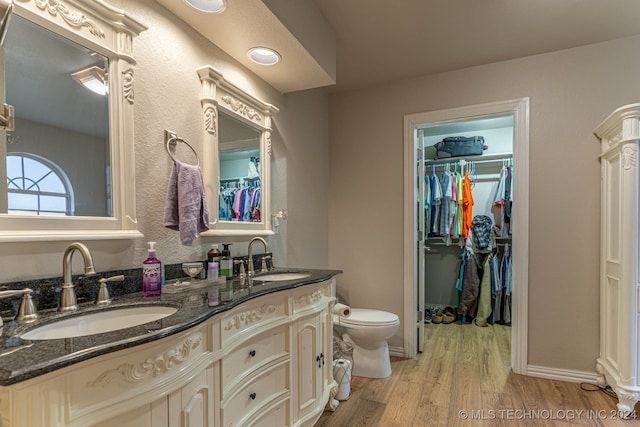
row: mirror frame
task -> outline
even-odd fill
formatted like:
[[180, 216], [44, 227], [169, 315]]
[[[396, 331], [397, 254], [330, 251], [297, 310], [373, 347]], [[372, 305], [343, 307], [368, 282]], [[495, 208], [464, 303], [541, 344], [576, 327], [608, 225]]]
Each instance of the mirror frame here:
[[[144, 236], [137, 230], [135, 185], [134, 112], [134, 67], [136, 62], [133, 56], [133, 38], [148, 28], [124, 12], [100, 0], [14, 0], [14, 13], [32, 22], [109, 58], [109, 141], [112, 184], [112, 217], [47, 217], [0, 214], [0, 242], [76, 240], [134, 239]], [[0, 137], [6, 142], [6, 131], [0, 131]], [[2, 151], [6, 154], [6, 143]]]
[[[272, 229], [270, 199], [270, 184], [271, 178], [270, 163], [272, 151], [271, 144], [271, 131], [272, 115], [280, 110], [275, 106], [264, 102], [250, 95], [224, 79], [222, 74], [209, 65], [197, 69], [202, 85], [202, 95], [201, 102], [204, 120], [205, 137], [203, 147], [204, 162], [203, 167], [203, 176], [206, 198], [210, 214], [210, 230], [201, 234], [201, 236], [249, 236], [274, 234]], [[219, 165], [218, 122], [219, 112], [223, 112], [260, 132], [260, 164], [262, 209], [260, 222], [219, 221]]]

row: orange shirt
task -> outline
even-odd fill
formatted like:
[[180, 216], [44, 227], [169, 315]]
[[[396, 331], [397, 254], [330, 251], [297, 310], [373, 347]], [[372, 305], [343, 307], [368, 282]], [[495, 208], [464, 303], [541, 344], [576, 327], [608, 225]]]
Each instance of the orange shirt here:
[[462, 233], [463, 239], [468, 239], [469, 231], [471, 227], [473, 214], [472, 215], [472, 210], [474, 202], [471, 190], [471, 182], [467, 170], [465, 172], [462, 195], [463, 222]]

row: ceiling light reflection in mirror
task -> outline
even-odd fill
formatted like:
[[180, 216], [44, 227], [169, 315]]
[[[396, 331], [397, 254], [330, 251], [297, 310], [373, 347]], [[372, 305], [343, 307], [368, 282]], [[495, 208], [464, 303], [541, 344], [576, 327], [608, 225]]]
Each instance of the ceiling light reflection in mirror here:
[[95, 93], [101, 95], [106, 95], [108, 91], [108, 86], [105, 70], [96, 66], [91, 66], [91, 67], [83, 69], [71, 74], [71, 77], [78, 83]]

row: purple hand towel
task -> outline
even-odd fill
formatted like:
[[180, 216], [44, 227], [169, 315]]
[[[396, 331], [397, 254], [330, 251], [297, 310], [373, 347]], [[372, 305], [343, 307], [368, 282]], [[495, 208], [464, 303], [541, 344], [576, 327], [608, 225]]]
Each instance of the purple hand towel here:
[[179, 161], [175, 161], [170, 175], [164, 212], [164, 227], [179, 231], [181, 243], [186, 246], [191, 246], [193, 242], [201, 232], [209, 230], [209, 215], [205, 201], [203, 180], [199, 166], [186, 164]]

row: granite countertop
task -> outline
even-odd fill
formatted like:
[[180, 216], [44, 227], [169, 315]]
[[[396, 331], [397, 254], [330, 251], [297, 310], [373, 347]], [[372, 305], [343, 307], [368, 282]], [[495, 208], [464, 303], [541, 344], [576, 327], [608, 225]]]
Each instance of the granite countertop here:
[[[6, 386], [30, 379], [97, 356], [154, 341], [181, 332], [201, 323], [215, 315], [231, 309], [244, 302], [260, 296], [327, 280], [342, 272], [338, 270], [278, 269], [274, 273], [291, 272], [307, 273], [311, 275], [303, 279], [267, 282], [254, 281], [251, 287], [237, 279], [233, 281], [234, 293], [233, 300], [210, 308], [204, 295], [207, 291], [202, 289], [175, 293], [163, 293], [160, 297], [144, 298], [140, 292], [112, 298], [112, 303], [106, 307], [98, 307], [92, 303], [81, 304], [78, 311], [71, 313], [60, 313], [51, 310], [40, 312], [38, 320], [34, 323], [21, 325], [12, 320], [5, 320], [4, 326], [0, 328], [0, 386]], [[19, 336], [29, 330], [62, 318], [118, 308], [132, 307], [142, 305], [163, 305], [178, 308], [177, 312], [163, 319], [132, 327], [104, 333], [71, 338], [44, 340], [24, 340]]]

